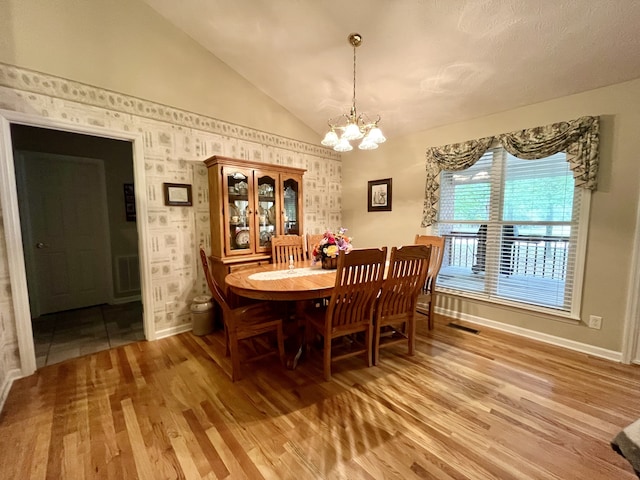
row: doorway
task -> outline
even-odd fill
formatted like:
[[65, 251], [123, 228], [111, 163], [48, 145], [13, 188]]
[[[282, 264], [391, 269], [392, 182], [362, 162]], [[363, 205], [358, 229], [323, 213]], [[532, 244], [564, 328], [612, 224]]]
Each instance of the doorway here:
[[[21, 374], [26, 377], [36, 370], [36, 359], [33, 339], [27, 279], [19, 213], [14, 162], [14, 152], [21, 149], [39, 150], [34, 144], [37, 133], [53, 135], [78, 135], [71, 140], [57, 143], [78, 148], [88, 142], [102, 141], [126, 146], [129, 169], [133, 169], [133, 181], [127, 188], [131, 189], [133, 183], [144, 193], [146, 187], [142, 136], [138, 133], [109, 130], [101, 127], [79, 125], [53, 119], [7, 111], [0, 111], [0, 197], [2, 207], [14, 318], [20, 358]], [[139, 252], [137, 263], [126, 257], [121, 264], [132, 266], [138, 274], [138, 295], [111, 295], [117, 303], [137, 299], [141, 308], [152, 304], [150, 273], [146, 260], [148, 256], [146, 222], [147, 208], [139, 193], [136, 191], [133, 204], [141, 221], [132, 223]], [[151, 308], [142, 308], [144, 338], [151, 340], [156, 338]], [[52, 153], [96, 157], [104, 157], [101, 150], [100, 155], [84, 153], [56, 150]], [[22, 138], [11, 130], [24, 130]], [[122, 183], [118, 195], [121, 199], [124, 194]], [[118, 215], [123, 212], [109, 209], [110, 213]], [[28, 147], [23, 140], [33, 142]], [[112, 228], [109, 237], [114, 233]]]
[[[131, 142], [31, 126], [13, 124], [11, 130], [23, 246], [37, 367], [110, 347], [105, 313], [113, 311], [105, 306], [132, 303], [132, 308], [124, 308], [124, 312], [140, 312], [139, 319], [130, 324], [136, 333], [142, 331], [142, 313], [138, 306], [140, 297], [139, 276], [128, 283], [127, 291], [121, 292], [121, 282], [114, 282], [113, 274], [114, 256], [138, 259], [138, 241], [135, 220], [125, 209], [124, 186], [133, 186], [133, 158]], [[116, 264], [116, 275], [121, 275]], [[131, 291], [130, 284], [138, 288]], [[116, 343], [123, 344], [120, 337]]]

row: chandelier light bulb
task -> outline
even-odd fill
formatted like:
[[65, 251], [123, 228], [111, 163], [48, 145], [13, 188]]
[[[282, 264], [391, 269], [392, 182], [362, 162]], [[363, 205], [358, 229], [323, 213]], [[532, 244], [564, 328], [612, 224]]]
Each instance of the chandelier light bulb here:
[[341, 138], [337, 145], [333, 147], [336, 151], [340, 152], [344, 152], [351, 151], [353, 148], [347, 139], [343, 138]]
[[376, 143], [377, 144], [383, 143], [386, 141], [386, 137], [383, 136], [381, 129], [376, 126], [370, 130], [367, 136], [371, 141]]
[[349, 123], [346, 127], [343, 133], [341, 138], [348, 140], [356, 140], [363, 137], [363, 134], [357, 124], [353, 123]]
[[339, 142], [339, 139], [335, 131], [333, 129], [329, 131], [328, 131], [325, 136], [321, 142], [322, 146], [332, 147], [336, 146]]
[[359, 145], [358, 148], [362, 150], [370, 150], [378, 148], [378, 144], [375, 142], [371, 140], [369, 136], [365, 136]]

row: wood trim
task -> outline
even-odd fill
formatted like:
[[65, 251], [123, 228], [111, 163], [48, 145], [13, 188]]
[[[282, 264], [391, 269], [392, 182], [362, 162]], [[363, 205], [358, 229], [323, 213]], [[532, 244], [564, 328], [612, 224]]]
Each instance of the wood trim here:
[[436, 307], [436, 313], [448, 316], [452, 318], [464, 320], [474, 324], [487, 326], [491, 328], [529, 339], [534, 340], [561, 347], [578, 352], [585, 353], [597, 357], [617, 362], [621, 361], [621, 353], [619, 352], [559, 337], [520, 327], [507, 324], [468, 314], [457, 312], [439, 307]]
[[216, 155], [204, 160], [205, 165], [209, 168], [212, 166], [222, 163], [233, 166], [253, 169], [257, 169], [282, 173], [288, 172], [303, 175], [306, 169], [284, 166], [277, 164], [266, 163], [221, 156]]
[[629, 285], [626, 297], [627, 301], [625, 312], [622, 339], [623, 339], [622, 352], [622, 363], [640, 363], [640, 200], [639, 198], [636, 214], [636, 225], [632, 250], [632, 257], [630, 263]]

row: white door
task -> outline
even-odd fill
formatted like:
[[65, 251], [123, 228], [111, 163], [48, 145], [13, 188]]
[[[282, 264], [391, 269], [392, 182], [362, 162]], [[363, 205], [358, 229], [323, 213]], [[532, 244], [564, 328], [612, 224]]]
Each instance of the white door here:
[[111, 277], [104, 168], [100, 160], [30, 152], [21, 152], [16, 157], [16, 172], [18, 176], [18, 191], [32, 317], [48, 313], [107, 303], [110, 297]]

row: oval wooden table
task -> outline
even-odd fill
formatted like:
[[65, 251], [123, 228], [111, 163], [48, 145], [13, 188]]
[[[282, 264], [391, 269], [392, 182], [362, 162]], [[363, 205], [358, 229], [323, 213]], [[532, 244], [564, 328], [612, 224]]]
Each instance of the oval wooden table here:
[[[226, 284], [234, 294], [252, 299], [282, 301], [300, 301], [326, 297], [330, 296], [335, 284], [336, 270], [322, 270], [320, 263], [312, 266], [312, 260], [294, 263], [294, 271], [289, 274], [290, 270], [286, 264], [270, 264], [239, 270], [228, 274], [225, 278]], [[274, 272], [274, 278], [266, 278], [269, 274], [263, 274], [263, 272]], [[313, 273], [302, 275], [303, 271], [312, 271]]]
[[[295, 263], [293, 271], [285, 264], [270, 264], [239, 270], [228, 274], [225, 278], [225, 282], [230, 291], [239, 296], [260, 300], [277, 301], [296, 301], [296, 318], [301, 319], [305, 304], [309, 300], [318, 299], [330, 296], [335, 285], [336, 270], [323, 270], [320, 264], [313, 265], [311, 260]], [[296, 353], [287, 363], [289, 368], [295, 368], [304, 351], [303, 335], [299, 335], [299, 343]]]

